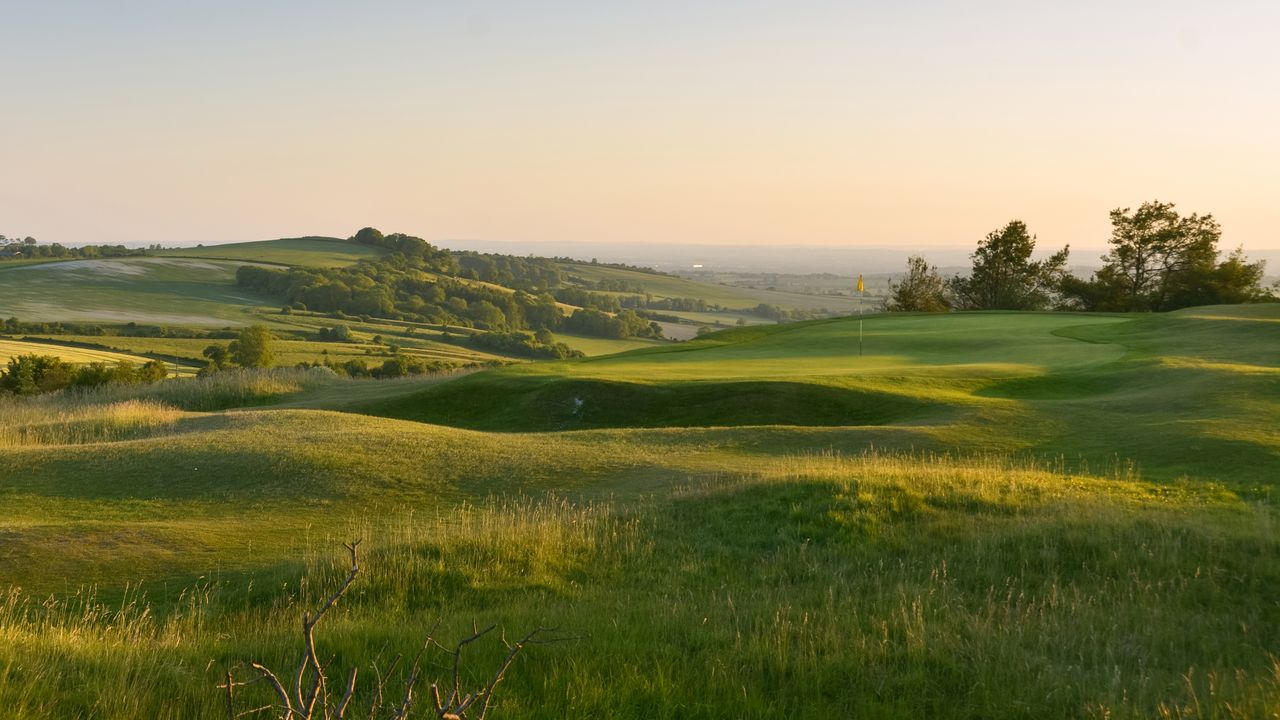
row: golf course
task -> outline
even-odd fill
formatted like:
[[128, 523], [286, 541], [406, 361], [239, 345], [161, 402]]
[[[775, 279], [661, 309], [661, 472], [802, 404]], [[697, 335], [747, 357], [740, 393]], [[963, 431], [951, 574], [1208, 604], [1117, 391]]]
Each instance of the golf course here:
[[[351, 666], [392, 675], [393, 658], [415, 654], [429, 631], [450, 643], [491, 622], [517, 637], [536, 627], [558, 627], [573, 639], [526, 648], [507, 675], [493, 709], [501, 717], [1263, 718], [1280, 708], [1280, 494], [1280, 304], [1208, 306], [1158, 314], [994, 312], [879, 314], [739, 328], [608, 355], [390, 380], [351, 379], [313, 368], [247, 371], [2, 401], [0, 575], [10, 589], [0, 597], [0, 705], [14, 718], [226, 717], [222, 679], [297, 664], [297, 619], [340, 585], [347, 571], [342, 542], [362, 538], [361, 574], [317, 632], [317, 645], [335, 680]], [[481, 683], [507, 650], [499, 643], [475, 643], [462, 666], [464, 683]], [[272, 691], [262, 683], [238, 689], [247, 708], [270, 704]], [[378, 685], [357, 684], [356, 706], [369, 706]], [[423, 671], [447, 676], [448, 656]]]

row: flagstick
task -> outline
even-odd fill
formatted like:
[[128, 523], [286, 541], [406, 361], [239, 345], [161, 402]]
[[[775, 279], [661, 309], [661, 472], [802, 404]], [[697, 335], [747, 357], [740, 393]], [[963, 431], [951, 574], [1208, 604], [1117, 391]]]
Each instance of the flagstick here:
[[866, 291], [860, 291], [859, 298], [859, 353], [860, 357], [863, 356], [863, 299]]

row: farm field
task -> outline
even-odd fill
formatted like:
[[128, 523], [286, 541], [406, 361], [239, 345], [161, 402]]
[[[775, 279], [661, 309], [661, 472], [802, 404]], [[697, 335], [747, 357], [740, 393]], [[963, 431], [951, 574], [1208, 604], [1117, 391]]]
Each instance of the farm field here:
[[269, 302], [234, 286], [235, 269], [242, 263], [174, 258], [132, 257], [97, 260], [77, 260], [10, 267], [0, 266], [0, 316], [17, 316], [25, 320], [107, 323], [128, 323], [186, 326], [219, 327], [269, 320], [255, 317], [256, 309]]
[[[0, 366], [6, 364], [12, 357], [30, 354], [55, 356], [69, 363], [77, 365], [98, 362], [115, 363], [121, 361], [126, 361], [141, 365], [151, 358], [126, 353], [88, 348], [70, 347], [64, 344], [33, 342], [0, 338]], [[169, 363], [170, 372], [182, 375], [189, 375], [194, 373], [195, 368]]]
[[710, 303], [733, 309], [752, 308], [762, 303], [777, 306], [785, 310], [812, 310], [827, 309], [837, 312], [857, 312], [858, 300], [851, 297], [811, 295], [705, 283], [669, 275], [659, 275], [586, 263], [560, 263], [566, 274], [582, 277], [592, 281], [615, 280], [642, 287], [656, 298], [701, 298]]
[[353, 243], [341, 238], [314, 237], [304, 237], [262, 241], [218, 244], [204, 247], [180, 248], [161, 251], [160, 256], [194, 258], [313, 267], [343, 267], [367, 258], [375, 258], [385, 253], [381, 248]]
[[[739, 328], [689, 341], [582, 360], [515, 365], [458, 376], [381, 382], [294, 371], [171, 382], [72, 401], [55, 397], [6, 402], [0, 480], [5, 506], [0, 576], [22, 589], [0, 599], [0, 704], [27, 717], [226, 716], [215, 686], [228, 668], [248, 680], [251, 659], [279, 668], [294, 662], [296, 619], [344, 573], [339, 540], [365, 538], [364, 573], [317, 638], [342, 669], [412, 651], [434, 624], [444, 638], [463, 637], [474, 622], [498, 622], [511, 634], [542, 624], [565, 628], [581, 639], [532, 649], [514, 667], [494, 711], [504, 717], [1053, 717], [1268, 717], [1280, 703], [1279, 532], [1275, 472], [1280, 462], [1280, 305], [1210, 307], [1144, 316], [1000, 313], [868, 317], [859, 357], [856, 318]], [[496, 660], [501, 645], [485, 645], [467, 658], [473, 675]], [[243, 691], [266, 703], [266, 689]]]

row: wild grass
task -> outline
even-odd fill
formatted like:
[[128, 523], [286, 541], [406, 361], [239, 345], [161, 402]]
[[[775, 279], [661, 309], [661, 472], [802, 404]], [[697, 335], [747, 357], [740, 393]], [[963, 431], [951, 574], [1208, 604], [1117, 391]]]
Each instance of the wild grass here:
[[52, 398], [0, 398], [0, 414], [5, 420], [0, 427], [0, 448], [66, 445], [111, 442], [150, 436], [170, 430], [182, 414], [178, 409], [154, 400], [130, 399], [104, 403], [99, 400]]
[[[676, 491], [614, 501], [571, 501], [557, 495], [498, 497], [417, 512], [335, 513], [300, 539], [295, 560], [198, 585], [171, 602], [152, 604], [138, 587], [105, 604], [88, 591], [44, 603], [15, 591], [0, 600], [0, 703], [19, 717], [221, 717], [220, 697], [213, 687], [228, 667], [247, 679], [250, 659], [285, 667], [297, 653], [297, 618], [344, 574], [338, 540], [365, 536], [367, 569], [320, 634], [320, 651], [340, 673], [353, 664], [366, 673], [415, 647], [438, 621], [444, 638], [466, 635], [472, 621], [500, 623], [511, 632], [549, 623], [586, 636], [581, 642], [532, 650], [516, 664], [495, 713], [496, 717], [751, 718], [756, 717], [1267, 718], [1280, 702], [1280, 616], [1271, 593], [1280, 581], [1275, 510], [1223, 493], [1164, 488], [1132, 479], [1086, 477], [997, 459], [869, 455], [769, 459], [743, 473], [691, 481]], [[490, 666], [500, 648], [485, 645], [470, 658], [476, 668]]]
[[[1238, 372], [1233, 367], [1274, 368], [1275, 337], [1263, 323], [1168, 316], [1073, 325], [1063, 316], [886, 319], [877, 340], [903, 352], [859, 366], [847, 353], [848, 322], [746, 330], [667, 351], [485, 373], [424, 392], [414, 383], [365, 383], [292, 371], [112, 390], [100, 396], [40, 398], [44, 412], [89, 413], [101, 423], [114, 412], [177, 418], [81, 445], [35, 436], [0, 453], [0, 582], [28, 587], [0, 598], [0, 715], [22, 718], [225, 717], [215, 686], [230, 668], [243, 679], [250, 660], [285, 668], [297, 657], [298, 619], [344, 572], [339, 542], [363, 536], [367, 570], [320, 632], [320, 653], [339, 671], [358, 665], [365, 677], [416, 646], [437, 621], [444, 639], [469, 634], [472, 622], [497, 622], [512, 632], [553, 624], [586, 638], [521, 655], [493, 717], [746, 718], [1267, 718], [1280, 709], [1280, 528], [1274, 486], [1276, 387], [1271, 371]], [[734, 418], [734, 395], [710, 393], [700, 408], [679, 383], [752, 376], [782, 386], [775, 425], [643, 428], [638, 413]], [[894, 405], [851, 396], [844, 409], [885, 413], [882, 425], [799, 426], [788, 377], [812, 385], [893, 393], [937, 405], [888, 418]], [[539, 432], [579, 395], [522, 393], [527, 378], [561, 384], [576, 379], [644, 384], [655, 400], [649, 406], [600, 391], [587, 401], [614, 404], [609, 421], [575, 432]], [[502, 432], [483, 432], [332, 411], [372, 412], [409, 401], [425, 416], [475, 412]], [[473, 668], [491, 667], [499, 647], [476, 647]], [[17, 428], [40, 424], [36, 409], [13, 415]]]

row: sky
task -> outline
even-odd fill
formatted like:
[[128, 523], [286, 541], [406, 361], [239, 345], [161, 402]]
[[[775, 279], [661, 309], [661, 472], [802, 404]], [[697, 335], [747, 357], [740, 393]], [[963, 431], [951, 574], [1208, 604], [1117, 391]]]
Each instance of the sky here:
[[1227, 247], [1280, 248], [1280, 42], [1280, 2], [1182, 1], [970, 2], [681, 1], [503, 2], [224, 0], [0, 1], [0, 233], [67, 243], [212, 243], [315, 234], [345, 236], [366, 225], [447, 241], [680, 243], [912, 248], [969, 246], [1012, 218], [1024, 219], [1045, 246], [1104, 247], [1109, 232], [1108, 211], [1158, 198], [1220, 219]]

